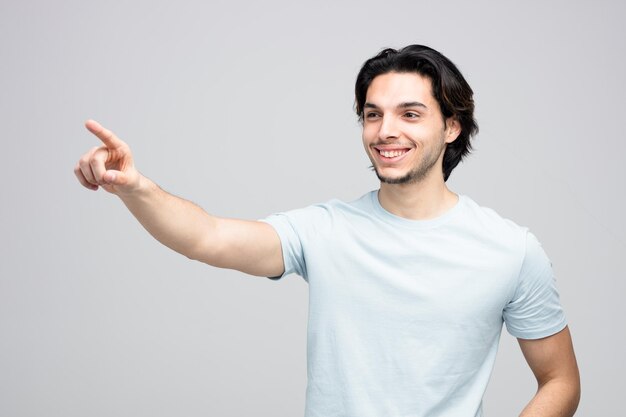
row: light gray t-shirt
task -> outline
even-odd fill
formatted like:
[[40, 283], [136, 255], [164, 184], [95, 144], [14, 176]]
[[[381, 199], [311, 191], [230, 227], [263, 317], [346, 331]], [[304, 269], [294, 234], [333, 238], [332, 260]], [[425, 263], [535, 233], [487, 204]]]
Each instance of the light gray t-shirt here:
[[281, 241], [286, 274], [297, 273], [309, 283], [308, 363], [305, 417], [482, 417], [481, 403], [495, 359], [503, 322], [511, 334], [519, 338], [536, 339], [557, 333], [567, 325], [560, 305], [550, 261], [533, 234], [463, 195], [452, 209], [435, 219], [416, 221], [398, 217], [386, 211], [379, 203], [376, 190], [349, 204], [338, 200], [270, 216], [264, 220], [275, 228]]

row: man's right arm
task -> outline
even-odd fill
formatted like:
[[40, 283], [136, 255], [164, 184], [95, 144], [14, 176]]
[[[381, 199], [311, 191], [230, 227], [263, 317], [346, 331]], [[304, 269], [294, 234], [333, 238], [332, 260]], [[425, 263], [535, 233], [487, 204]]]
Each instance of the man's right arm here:
[[190, 258], [218, 267], [238, 270], [253, 275], [269, 277], [282, 275], [284, 269], [280, 239], [274, 229], [268, 224], [261, 222], [221, 218], [210, 215], [194, 203], [174, 196], [162, 190], [158, 186], [135, 169], [130, 148], [110, 131], [104, 128], [95, 121], [86, 121], [86, 127], [103, 142], [103, 146], [92, 149], [81, 158], [75, 168], [75, 173], [81, 185], [96, 191], [100, 186], [111, 193], [118, 195], [131, 212], [152, 236], [168, 247]]

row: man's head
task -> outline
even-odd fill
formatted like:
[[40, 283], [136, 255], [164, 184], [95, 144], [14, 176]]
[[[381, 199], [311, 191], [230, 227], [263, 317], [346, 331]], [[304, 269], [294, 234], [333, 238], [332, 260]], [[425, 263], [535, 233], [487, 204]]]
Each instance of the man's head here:
[[[395, 132], [387, 132], [388, 128], [401, 132], [405, 126], [414, 135], [422, 135], [425, 128], [420, 120], [427, 120], [423, 117], [437, 113], [441, 122], [440, 126], [430, 126], [431, 130], [441, 128], [441, 149], [443, 153], [442, 169], [444, 181], [448, 179], [451, 172], [471, 149], [470, 139], [477, 133], [478, 127], [473, 116], [474, 108], [473, 91], [454, 64], [440, 53], [428, 47], [419, 45], [411, 45], [399, 50], [386, 49], [365, 62], [358, 75], [355, 87], [356, 111], [364, 127], [364, 138], [374, 130], [372, 123], [378, 123], [378, 136], [389, 135], [388, 144], [385, 137], [369, 138], [372, 146], [377, 145], [378, 154], [369, 156], [381, 181], [391, 183], [409, 182], [419, 180], [436, 161], [426, 155], [421, 155], [421, 166], [399, 177], [388, 177], [381, 172], [381, 165], [387, 165], [393, 169], [394, 159], [383, 158], [380, 149], [386, 147], [397, 154], [402, 150], [395, 151], [393, 146], [404, 146], [408, 143], [394, 143]], [[422, 94], [427, 91], [432, 102], [430, 109], [422, 102], [414, 103], [414, 112], [399, 114], [397, 125], [391, 120], [387, 126], [378, 103], [369, 103], [368, 92], [382, 98], [380, 93], [406, 95], [411, 102], [415, 101], [409, 90]], [[396, 103], [399, 107], [398, 111], [410, 110], [409, 102], [400, 101]], [[412, 78], [418, 84], [428, 84], [414, 86], [407, 84]], [[384, 161], [377, 165], [374, 156]], [[436, 143], [430, 151], [437, 152]], [[395, 88], [395, 92], [389, 92], [388, 88]], [[422, 101], [429, 99], [422, 95]], [[422, 117], [419, 121], [414, 116]], [[397, 74], [403, 76], [394, 76], [390, 74]], [[376, 90], [369, 90], [373, 86]]]

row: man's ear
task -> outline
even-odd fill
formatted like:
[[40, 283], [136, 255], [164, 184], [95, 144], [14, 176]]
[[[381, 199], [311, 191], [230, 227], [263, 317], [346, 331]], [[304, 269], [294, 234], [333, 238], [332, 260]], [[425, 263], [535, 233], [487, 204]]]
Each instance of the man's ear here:
[[450, 143], [457, 139], [461, 132], [461, 126], [458, 120], [455, 116], [453, 116], [446, 119], [445, 142]]

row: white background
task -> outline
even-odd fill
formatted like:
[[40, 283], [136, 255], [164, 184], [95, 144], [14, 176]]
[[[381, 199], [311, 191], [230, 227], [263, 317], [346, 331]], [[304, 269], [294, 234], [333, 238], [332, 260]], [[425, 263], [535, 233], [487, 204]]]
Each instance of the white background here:
[[[351, 200], [378, 186], [361, 145], [359, 125], [353, 111], [353, 84], [362, 62], [383, 48], [419, 43], [436, 48], [456, 63], [474, 89], [480, 128], [475, 153], [452, 173], [449, 186], [535, 232], [553, 262], [582, 373], [583, 395], [578, 416], [616, 415], [621, 412], [626, 345], [623, 306], [626, 235], [623, 156], [624, 152], [626, 6], [620, 1], [486, 2], [353, 1], [337, 2], [168, 2], [12, 1], [0, 1], [0, 139], [2, 143], [0, 229], [0, 416], [301, 416], [305, 405], [307, 285], [296, 275], [277, 282], [196, 264], [154, 242], [114, 196], [82, 189], [71, 172], [80, 155], [99, 143], [82, 127], [86, 118], [98, 119], [131, 145], [139, 169], [167, 190], [194, 201], [215, 215], [252, 219], [334, 198]], [[515, 416], [534, 393], [535, 382], [513, 338], [505, 334], [484, 406], [487, 416]]]

